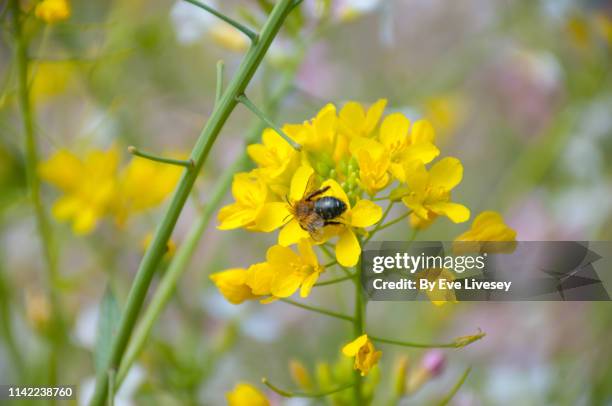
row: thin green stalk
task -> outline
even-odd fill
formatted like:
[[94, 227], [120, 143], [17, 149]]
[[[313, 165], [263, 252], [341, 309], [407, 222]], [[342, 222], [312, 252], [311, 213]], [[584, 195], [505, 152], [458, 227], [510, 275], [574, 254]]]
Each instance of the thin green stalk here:
[[293, 397], [312, 398], [316, 398], [323, 397], [345, 390], [354, 386], [354, 383], [348, 383], [337, 387], [332, 389], [324, 390], [316, 392], [298, 392], [285, 390], [280, 388], [276, 385], [272, 384], [267, 378], [262, 378], [262, 383], [276, 393], [284, 397], [293, 398]]
[[215, 100], [215, 104], [216, 106], [219, 102], [223, 94], [224, 74], [224, 64], [223, 60], [219, 60], [217, 63], [216, 68], [216, 85]]
[[348, 275], [346, 276], [337, 278], [325, 281], [315, 283], [314, 285], [315, 287], [331, 285], [342, 282], [348, 280], [354, 279], [356, 275]]
[[444, 343], [421, 343], [404, 341], [373, 336], [369, 336], [370, 340], [382, 343], [414, 348], [461, 348], [466, 346], [485, 337], [485, 333], [479, 330], [477, 334], [466, 336], [457, 337], [452, 342]]
[[[156, 321], [174, 293], [179, 280], [187, 268], [192, 257], [204, 232], [207, 228], [216, 210], [231, 186], [234, 174], [247, 166], [248, 156], [245, 150], [224, 172], [222, 176], [217, 182], [210, 194], [210, 198], [197, 220], [189, 231], [184, 241], [179, 247], [168, 268], [164, 273], [159, 285], [152, 298], [150, 303], [136, 329], [118, 370], [116, 387], [119, 388], [125, 377], [143, 349]], [[281, 101], [292, 87], [295, 71], [291, 71], [283, 77], [281, 83], [270, 99], [269, 105], [265, 108], [269, 111], [276, 111]], [[245, 140], [246, 145], [256, 141], [263, 129], [262, 123], [258, 119], [251, 127]]]
[[129, 146], [127, 149], [130, 154], [146, 159], [148, 159], [157, 162], [173, 165], [185, 167], [188, 169], [192, 169], [194, 166], [193, 160], [183, 160], [161, 157], [142, 151], [133, 146]]
[[[250, 41], [256, 42], [258, 37], [256, 33], [247, 27], [233, 19], [223, 14], [209, 6], [205, 4], [195, 0], [184, 0], [210, 13], [229, 24], [244, 34], [252, 40]], [[287, 12], [288, 12], [292, 9], [288, 9]]]
[[[355, 339], [365, 333], [365, 306], [361, 283], [361, 261], [359, 261], [354, 271], [355, 296], [353, 324], [353, 333]], [[362, 377], [359, 370], [354, 370], [354, 385], [353, 389], [355, 404], [359, 405], [363, 404], [362, 387]], [[363, 243], [359, 240], [360, 245]]]
[[48, 218], [43, 205], [40, 192], [41, 186], [37, 171], [39, 159], [38, 147], [35, 132], [35, 115], [31, 100], [30, 90], [28, 84], [29, 59], [28, 54], [28, 44], [23, 34], [21, 16], [20, 4], [19, 0], [11, 0], [12, 21], [16, 46], [15, 51], [15, 59], [17, 67], [18, 87], [18, 96], [25, 136], [25, 153], [26, 173], [31, 202], [34, 208], [37, 228], [42, 247], [47, 270], [47, 277], [49, 285], [49, 295], [51, 303], [52, 323], [53, 330], [50, 339], [51, 347], [49, 353], [49, 384], [54, 385], [56, 381], [56, 361], [64, 332], [62, 314], [58, 298], [53, 287], [57, 284], [58, 279], [57, 260], [55, 254], [55, 247]]
[[217, 137], [237, 103], [236, 98], [244, 92], [266, 53], [272, 41], [281, 27], [292, 5], [292, 0], [280, 0], [274, 7], [262, 30], [258, 41], [254, 42], [246, 55], [235, 76], [229, 84], [226, 91], [209, 118], [192, 151], [191, 158], [195, 164], [194, 170], [185, 170], [183, 175], [161, 222], [157, 228], [154, 237], [141, 262], [135, 279], [128, 295], [127, 302], [111, 347], [111, 351], [106, 367], [99, 371], [94, 394], [91, 402], [92, 406], [102, 406], [107, 396], [108, 382], [105, 371], [119, 366], [155, 271], [165, 252], [166, 246], [199, 172], [204, 164]]
[[300, 150], [300, 146], [293, 141], [288, 135], [284, 133], [281, 128], [262, 111], [244, 94], [238, 96], [237, 100], [241, 103], [268, 125], [272, 128], [286, 141], [296, 150]]
[[313, 306], [308, 305], [285, 298], [286, 299], [280, 299], [282, 302], [310, 311], [326, 315], [332, 317], [355, 323], [355, 319], [353, 317], [343, 314], [329, 310]]
[[409, 211], [405, 213], [392, 220], [387, 223], [375, 228], [372, 232], [370, 236], [366, 241], [367, 242], [372, 235], [377, 232], [387, 228], [395, 224], [408, 217], [411, 213], [411, 211]]
[[451, 390], [437, 405], [438, 406], [446, 406], [458, 391], [464, 383], [466, 380], [468, 376], [471, 371], [471, 367], [468, 367], [464, 372], [460, 378], [456, 383]]

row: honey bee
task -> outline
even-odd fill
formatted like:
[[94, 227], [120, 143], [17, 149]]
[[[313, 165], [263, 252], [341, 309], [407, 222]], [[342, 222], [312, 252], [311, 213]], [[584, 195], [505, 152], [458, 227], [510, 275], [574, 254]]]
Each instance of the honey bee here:
[[291, 214], [298, 222], [301, 228], [309, 233], [313, 239], [318, 240], [322, 239], [323, 227], [330, 225], [339, 225], [343, 223], [335, 220], [346, 211], [347, 207], [343, 201], [333, 196], [320, 196], [331, 188], [327, 186], [315, 190], [311, 185], [313, 177], [309, 182], [309, 187], [307, 187], [303, 197], [292, 204], [288, 202]]

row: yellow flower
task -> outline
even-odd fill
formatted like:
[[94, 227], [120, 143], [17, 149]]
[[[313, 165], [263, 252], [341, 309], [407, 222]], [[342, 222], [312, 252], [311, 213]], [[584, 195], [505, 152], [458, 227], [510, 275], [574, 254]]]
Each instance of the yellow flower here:
[[222, 230], [236, 229], [242, 227], [252, 230], [266, 231], [261, 229], [255, 224], [259, 214], [268, 198], [268, 189], [264, 181], [254, 173], [250, 173], [239, 173], [235, 175], [232, 185], [232, 192], [235, 202], [222, 208], [218, 214], [219, 224], [218, 228]]
[[408, 137], [409, 120], [397, 112], [386, 117], [382, 124], [379, 137], [381, 142], [389, 151], [391, 155], [391, 159], [390, 170], [394, 177], [401, 182], [406, 182], [406, 165], [413, 161], [419, 161], [426, 165], [439, 155], [440, 151], [434, 144], [435, 138], [435, 132], [432, 125], [427, 120], [420, 120], [414, 123]]
[[161, 163], [138, 157], [133, 157], [130, 163], [123, 169], [119, 175], [116, 194], [117, 195], [113, 202], [113, 211], [117, 224], [123, 225], [130, 214], [137, 213], [156, 206], [162, 203], [174, 189], [183, 171], [181, 167]]
[[268, 185], [273, 192], [280, 196], [284, 197], [287, 193], [292, 174], [296, 170], [299, 163], [300, 155], [293, 147], [274, 130], [269, 128], [264, 130], [262, 137], [262, 144], [252, 144], [247, 147], [247, 152], [249, 156], [258, 166], [257, 173]]
[[53, 23], [64, 20], [70, 17], [71, 12], [70, 8], [70, 4], [65, 0], [44, 0], [37, 4], [35, 9], [35, 13], [36, 17], [48, 23]]
[[469, 209], [462, 205], [450, 201], [450, 191], [462, 180], [463, 168], [459, 160], [455, 158], [444, 158], [433, 165], [429, 173], [425, 168], [424, 164], [419, 161], [413, 161], [407, 164], [406, 175], [406, 182], [409, 188], [409, 192], [402, 200], [406, 206], [412, 210], [414, 216], [426, 221], [430, 220], [439, 215], [447, 216], [452, 221], [456, 223], [467, 221], [470, 215]]
[[366, 334], [364, 334], [353, 341], [345, 345], [342, 349], [343, 354], [348, 357], [355, 357], [354, 369], [361, 371], [361, 376], [364, 376], [368, 374], [372, 367], [376, 365], [382, 354], [382, 351], [376, 351], [373, 344]]
[[512, 252], [516, 245], [516, 231], [505, 224], [503, 218], [499, 213], [492, 211], [485, 211], [478, 215], [474, 220], [470, 229], [456, 238], [453, 247], [454, 252]]
[[[329, 186], [329, 190], [320, 196], [333, 196], [344, 202], [348, 209], [335, 220], [343, 224], [335, 226], [326, 226], [324, 230], [324, 236], [321, 241], [314, 242], [321, 243], [335, 236], [339, 237], [336, 247], [336, 258], [341, 265], [350, 267], [357, 263], [361, 252], [361, 248], [355, 235], [354, 228], [366, 228], [378, 222], [382, 216], [382, 210], [379, 206], [368, 200], [360, 200], [351, 208], [350, 202], [345, 192], [336, 181], [330, 179], [322, 183], [321, 188]], [[265, 205], [258, 219], [259, 223], [263, 230], [271, 231], [283, 225], [287, 216], [291, 217], [290, 207], [284, 202], [273, 202]], [[296, 172], [292, 179], [288, 198], [291, 204], [301, 199], [304, 195], [314, 171], [310, 166], [301, 166]], [[312, 239], [308, 232], [301, 228], [296, 218], [292, 218], [282, 229], [279, 235], [279, 244], [285, 246], [295, 244], [304, 239]]]
[[363, 190], [367, 192], [370, 196], [374, 196], [377, 192], [385, 188], [389, 184], [390, 177], [387, 171], [390, 165], [390, 159], [389, 154], [385, 151], [373, 152], [363, 149], [358, 152], [358, 160], [360, 172], [360, 185]]
[[479, 214], [474, 220], [470, 229], [456, 238], [455, 241], [476, 241], [480, 242], [493, 241], [516, 241], [516, 231], [505, 224], [502, 216], [498, 213], [494, 211], [486, 211]]
[[240, 268], [233, 268], [220, 272], [211, 274], [209, 277], [217, 287], [222, 295], [232, 304], [239, 304], [245, 301], [258, 298], [259, 296], [254, 294], [251, 288], [246, 283], [249, 272], [248, 270]]
[[308, 239], [302, 239], [298, 244], [299, 255], [289, 248], [280, 245], [276, 245], [270, 248], [267, 253], [267, 262], [270, 266], [274, 274], [271, 285], [271, 294], [276, 297], [282, 298], [291, 296], [299, 288], [301, 297], [307, 297], [320, 274], [325, 268], [319, 264], [311, 244]]
[[430, 282], [435, 282], [434, 288], [430, 290], [428, 289], [424, 291], [433, 305], [441, 306], [447, 303], [457, 303], [456, 296], [453, 289], [439, 289], [438, 284], [438, 280], [443, 279], [447, 281], [455, 281], [454, 273], [445, 268], [439, 269], [427, 269], [422, 275]]
[[241, 52], [246, 50], [249, 45], [247, 38], [240, 32], [234, 28], [225, 23], [219, 23], [212, 26], [209, 32], [214, 42], [226, 49], [236, 52]]
[[231, 392], [226, 393], [226, 398], [229, 406], [269, 406], [270, 402], [263, 393], [253, 386], [246, 383], [238, 383]]
[[39, 171], [41, 178], [54, 185], [65, 193], [56, 201], [52, 208], [52, 216], [61, 221], [71, 221], [74, 233], [80, 235], [90, 233], [95, 227], [97, 223], [107, 212], [113, 200], [116, 184], [115, 176], [119, 156], [117, 148], [113, 147], [106, 151], [90, 151], [83, 160], [66, 150], [59, 150], [48, 160], [40, 164]]
[[363, 106], [359, 103], [351, 101], [346, 103], [341, 110], [339, 114], [339, 121], [340, 119], [339, 129], [341, 133], [349, 138], [358, 137], [367, 137], [371, 136], [376, 128], [385, 108], [387, 101], [386, 99], [379, 99], [366, 111]]
[[334, 150], [338, 120], [336, 113], [336, 107], [330, 103], [323, 107], [312, 120], [303, 122], [302, 124], [285, 124], [282, 129], [288, 136], [305, 150], [313, 152], [323, 152], [332, 155]]

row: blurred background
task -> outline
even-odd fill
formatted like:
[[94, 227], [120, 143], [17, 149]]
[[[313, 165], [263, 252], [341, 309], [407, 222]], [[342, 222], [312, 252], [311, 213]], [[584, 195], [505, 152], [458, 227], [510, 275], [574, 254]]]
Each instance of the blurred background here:
[[[276, 120], [280, 123], [303, 122], [330, 101], [338, 106], [351, 99], [367, 104], [388, 98], [387, 113], [399, 110], [413, 119], [428, 118], [435, 126], [442, 155], [459, 157], [465, 166], [464, 178], [452, 197], [470, 207], [474, 216], [484, 210], [498, 210], [522, 240], [611, 240], [612, 232], [612, 4], [608, 1], [532, 0], [338, 0], [331, 3], [305, 0], [274, 44], [248, 90], [252, 100], [264, 104], [287, 77], [291, 86], [277, 94]], [[216, 60], [225, 60], [227, 78], [236, 70], [248, 43], [232, 29], [183, 1], [70, 1], [71, 17], [51, 25], [37, 20], [26, 26], [31, 62], [30, 82], [41, 161], [63, 147], [82, 157], [91, 149], [119, 148], [121, 166], [130, 161], [126, 146], [135, 145], [149, 151], [189, 152], [214, 104]], [[23, 134], [17, 96], [12, 30], [6, 1], [1, 1], [0, 14], [0, 383], [44, 384], [52, 378], [60, 384], [76, 384], [81, 404], [93, 387], [97, 316], [106, 285], [111, 284], [122, 306], [143, 252], [143, 238], [153, 231], [164, 209], [163, 203], [118, 225], [111, 219], [102, 220], [88, 235], [74, 235], [69, 224], [50, 218], [61, 278], [49, 286], [26, 184]], [[337, 364], [351, 326], [280, 303], [231, 305], [223, 299], [208, 278], [209, 273], [259, 262], [276, 237], [242, 231], [220, 232], [214, 218], [144, 351], [121, 389], [117, 404], [223, 404], [224, 394], [240, 381], [258, 384], [263, 374], [283, 387], [296, 387], [289, 374], [291, 360], [299, 360], [312, 373], [324, 363]], [[482, 329], [488, 336], [464, 349], [444, 351], [445, 366], [405, 404], [427, 404], [447, 393], [467, 365], [474, 368], [452, 405], [612, 405], [612, 306], [608, 303], [462, 303], [437, 307], [427, 302], [373, 302], [368, 305], [368, 331], [409, 341], [441, 342]], [[215, 181], [244, 149], [244, 139], [257, 120], [240, 105], [224, 127], [172, 238], [179, 246]], [[386, 404], [393, 381], [394, 361], [405, 355], [412, 366], [420, 364], [424, 351], [385, 346], [375, 404]], [[256, 28], [264, 21], [268, 1], [219, 1], [217, 7]], [[339, 284], [315, 289], [310, 300], [318, 305], [349, 312], [353, 291]], [[47, 325], [51, 317], [48, 291], [53, 291], [63, 307], [65, 340], [58, 348]], [[452, 240], [470, 225], [441, 220], [417, 237], [421, 240]], [[410, 230], [403, 223], [388, 229], [380, 238], [405, 239]], [[41, 193], [47, 212], [60, 193], [45, 182]], [[270, 393], [274, 404], [298, 405], [321, 404], [310, 400], [283, 400]], [[54, 351], [58, 367], [49, 363]]]

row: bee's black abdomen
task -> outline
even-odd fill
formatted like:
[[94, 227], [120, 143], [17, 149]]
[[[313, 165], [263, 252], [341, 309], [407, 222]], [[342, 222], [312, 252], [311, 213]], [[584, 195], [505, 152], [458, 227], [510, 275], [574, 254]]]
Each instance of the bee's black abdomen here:
[[314, 208], [315, 212], [322, 218], [325, 220], [330, 220], [335, 218], [341, 215], [346, 209], [346, 204], [342, 201], [334, 197], [329, 196], [325, 196], [315, 201]]

